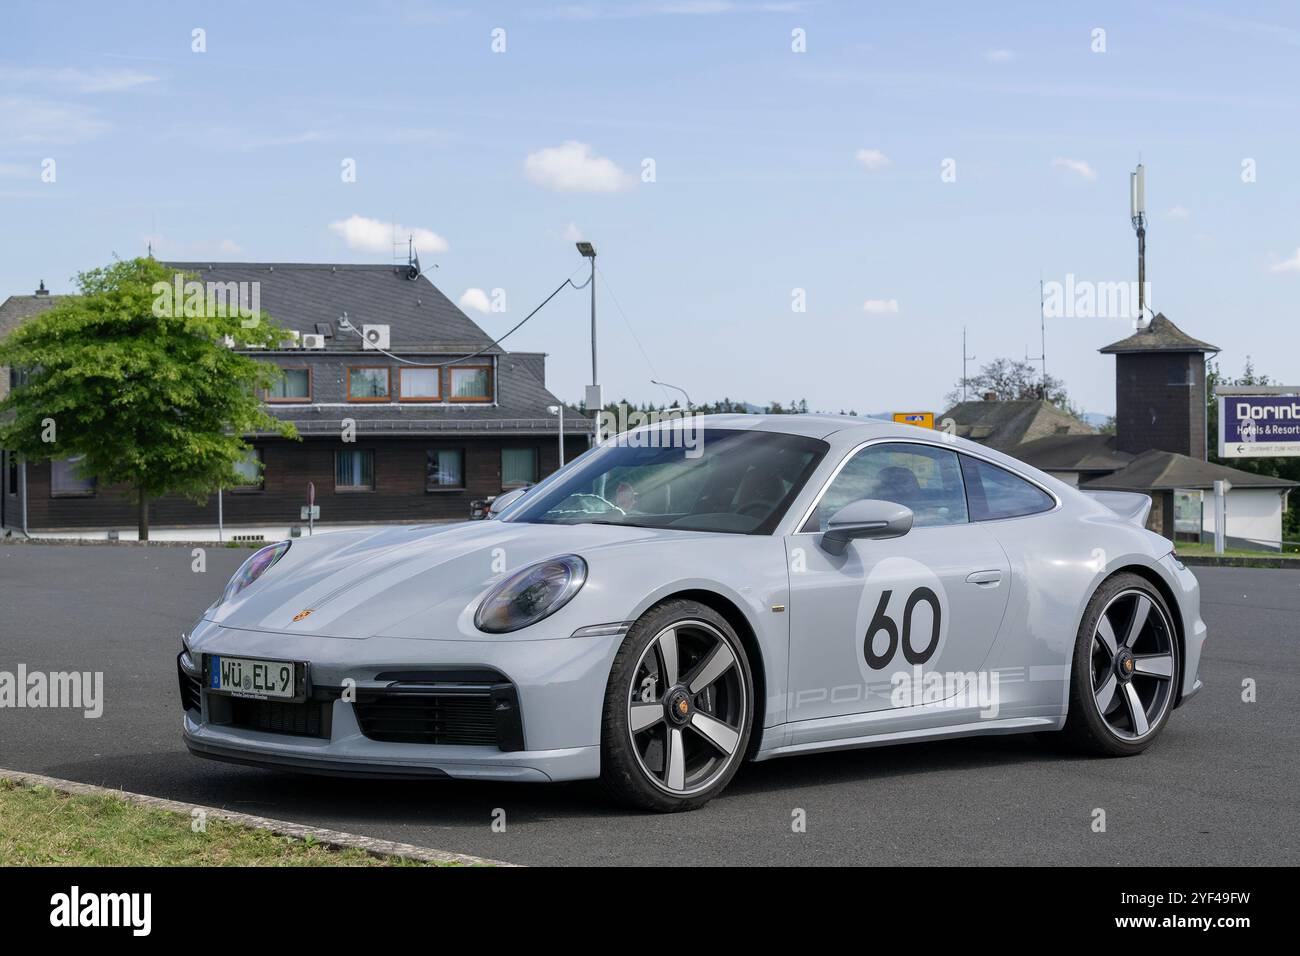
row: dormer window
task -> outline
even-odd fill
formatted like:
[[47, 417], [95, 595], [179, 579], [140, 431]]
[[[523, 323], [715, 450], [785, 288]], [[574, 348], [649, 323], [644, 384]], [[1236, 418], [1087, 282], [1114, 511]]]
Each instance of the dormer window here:
[[492, 371], [490, 366], [454, 366], [449, 369], [450, 381], [450, 400], [454, 402], [488, 402], [492, 400]]
[[431, 402], [441, 399], [440, 376], [441, 369], [437, 368], [403, 367], [399, 371], [399, 400], [405, 402]]
[[388, 401], [390, 396], [390, 370], [386, 367], [349, 367], [347, 371], [347, 397], [350, 402], [379, 402]]
[[306, 367], [287, 367], [281, 369], [284, 376], [267, 390], [266, 401], [271, 403], [311, 402], [311, 370]]

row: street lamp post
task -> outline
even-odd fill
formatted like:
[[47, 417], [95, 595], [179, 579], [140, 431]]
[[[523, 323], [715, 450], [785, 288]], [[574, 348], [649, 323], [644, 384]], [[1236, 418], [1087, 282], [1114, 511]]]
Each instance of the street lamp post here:
[[596, 251], [592, 243], [584, 241], [576, 242], [577, 249], [582, 256], [590, 260], [591, 274], [589, 282], [591, 289], [591, 339], [592, 361], [592, 384], [587, 388], [586, 405], [589, 412], [599, 413], [603, 406], [603, 399], [598, 381], [597, 354], [596, 295], [595, 281], [596, 277]]
[[680, 392], [685, 398], [688, 411], [693, 411], [693, 404], [688, 393], [681, 387], [657, 380], [651, 379], [651, 383], [664, 387], [670, 388]]
[[548, 407], [548, 412], [558, 416], [558, 451], [559, 467], [563, 468], [565, 464], [564, 431], [563, 430], [563, 405], [553, 405]]

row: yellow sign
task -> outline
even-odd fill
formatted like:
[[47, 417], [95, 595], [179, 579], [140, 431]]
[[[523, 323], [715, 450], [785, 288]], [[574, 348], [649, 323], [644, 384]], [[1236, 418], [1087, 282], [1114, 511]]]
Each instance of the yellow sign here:
[[932, 429], [934, 428], [934, 413], [930, 412], [906, 412], [902, 413], [894, 413], [892, 417], [895, 423], [915, 425], [921, 427]]

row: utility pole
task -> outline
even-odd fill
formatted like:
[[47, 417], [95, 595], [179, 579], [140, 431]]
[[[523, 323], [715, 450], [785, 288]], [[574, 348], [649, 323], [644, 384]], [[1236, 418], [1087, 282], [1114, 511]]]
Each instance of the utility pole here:
[[963, 326], [962, 343], [962, 350], [963, 354], [962, 363], [962, 402], [967, 401], [967, 385], [968, 381], [967, 368], [967, 362], [975, 360], [976, 356], [972, 354], [967, 355], [967, 331], [965, 326]]

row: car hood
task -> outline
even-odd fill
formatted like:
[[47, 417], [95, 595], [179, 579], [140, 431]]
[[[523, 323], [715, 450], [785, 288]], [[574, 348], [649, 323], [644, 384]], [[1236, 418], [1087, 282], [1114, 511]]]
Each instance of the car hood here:
[[[579, 554], [587, 560], [590, 570], [586, 590], [599, 580], [602, 563], [613, 560], [616, 550], [658, 542], [716, 537], [696, 532], [597, 525], [547, 525], [497, 521], [482, 521], [451, 525], [383, 528], [372, 531], [336, 532], [294, 541], [286, 555], [233, 601], [211, 608], [204, 618], [226, 627], [350, 639], [380, 636], [479, 641], [486, 636], [474, 627], [472, 618], [483, 596], [501, 579], [527, 565], [562, 554]], [[552, 616], [557, 624], [583, 596]], [[526, 627], [518, 636], [533, 636]], [[599, 622], [582, 620], [577, 626]]]

